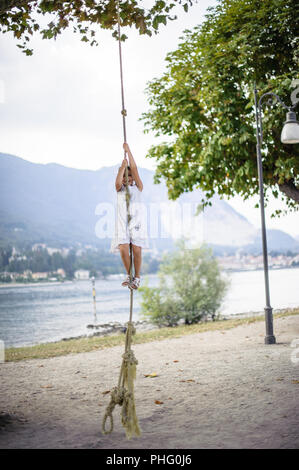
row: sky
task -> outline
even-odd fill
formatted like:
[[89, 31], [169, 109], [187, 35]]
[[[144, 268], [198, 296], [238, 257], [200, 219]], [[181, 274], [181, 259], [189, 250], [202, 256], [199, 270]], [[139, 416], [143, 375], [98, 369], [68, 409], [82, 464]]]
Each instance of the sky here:
[[[37, 34], [29, 45], [34, 49], [34, 55], [27, 58], [16, 45], [15, 40], [7, 34], [1, 37], [0, 50], [0, 152], [12, 154], [34, 163], [57, 163], [72, 168], [96, 170], [102, 167], [114, 165], [123, 159], [122, 144], [123, 140], [122, 127], [118, 44], [109, 31], [100, 30], [97, 34], [99, 47], [91, 47], [70, 31], [66, 31], [56, 40], [41, 40]], [[144, 134], [144, 124], [139, 118], [148, 108], [145, 90], [147, 82], [162, 75], [166, 68], [165, 58], [168, 52], [175, 50], [185, 29], [191, 29], [203, 21], [207, 8], [217, 4], [216, 0], [201, 0], [185, 13], [181, 7], [177, 9], [178, 19], [162, 27], [159, 34], [152, 37], [140, 36], [134, 29], [126, 28], [122, 31], [129, 37], [122, 47], [125, 95], [125, 103], [127, 111], [127, 138], [138, 165], [142, 167], [155, 170], [155, 160], [145, 158], [148, 149], [159, 141], [151, 134]], [[299, 236], [299, 213], [271, 220], [270, 215], [276, 208], [284, 208], [283, 203], [272, 198], [266, 210], [266, 227], [280, 229], [294, 236]], [[258, 201], [258, 196], [245, 202], [238, 196], [227, 201], [256, 227], [260, 227], [260, 210], [253, 207]]]

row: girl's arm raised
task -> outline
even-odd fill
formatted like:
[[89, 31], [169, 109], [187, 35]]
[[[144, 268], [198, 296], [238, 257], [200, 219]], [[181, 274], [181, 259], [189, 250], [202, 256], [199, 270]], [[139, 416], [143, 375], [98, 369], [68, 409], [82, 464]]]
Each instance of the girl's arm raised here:
[[124, 142], [123, 147], [125, 151], [128, 155], [129, 159], [129, 164], [133, 178], [134, 179], [139, 190], [142, 191], [143, 189], [143, 184], [138, 172], [137, 166], [129, 147], [129, 146], [126, 142], [125, 144]]
[[121, 190], [123, 178], [125, 171], [126, 167], [128, 164], [126, 159], [124, 157], [124, 159], [120, 168], [117, 175], [115, 182], [115, 187], [117, 192]]

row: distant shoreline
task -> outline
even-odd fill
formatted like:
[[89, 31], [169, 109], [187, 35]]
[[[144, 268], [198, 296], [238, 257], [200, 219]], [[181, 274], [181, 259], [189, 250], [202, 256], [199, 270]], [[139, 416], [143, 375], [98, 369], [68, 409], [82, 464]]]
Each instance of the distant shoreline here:
[[[56, 285], [68, 283], [85, 282], [91, 282], [91, 278], [89, 279], [74, 279], [70, 280], [70, 279], [62, 281], [49, 281], [49, 280], [34, 282], [9, 282], [5, 283], [5, 282], [0, 283], [0, 288], [9, 287], [9, 286], [13, 287], [26, 286], [31, 287], [29, 286], [50, 285]], [[263, 268], [249, 269], [245, 269], [222, 269], [223, 273], [242, 272], [259, 272], [263, 270]], [[111, 274], [105, 278], [100, 278], [95, 281], [100, 281], [105, 280], [107, 281], [115, 279], [121, 278], [125, 275], [122, 273], [118, 273], [114, 274]], [[269, 267], [269, 271], [276, 271], [289, 269], [291, 270], [295, 269], [299, 269], [299, 266], [282, 266], [280, 267]], [[144, 274], [143, 278], [150, 276], [157, 276], [159, 273], [153, 273], [149, 274]]]
[[[89, 279], [70, 279], [58, 281], [52, 281], [48, 280], [33, 282], [0, 282], [0, 288], [10, 286], [14, 287], [25, 286], [31, 287], [29, 286], [52, 285], [57, 285], [70, 283], [85, 282], [92, 282], [91, 278]], [[124, 276], [123, 272], [118, 274], [114, 274], [110, 275], [106, 278], [104, 278], [94, 279], [97, 281], [107, 280], [111, 280], [110, 276], [115, 276], [115, 279], [120, 278]]]

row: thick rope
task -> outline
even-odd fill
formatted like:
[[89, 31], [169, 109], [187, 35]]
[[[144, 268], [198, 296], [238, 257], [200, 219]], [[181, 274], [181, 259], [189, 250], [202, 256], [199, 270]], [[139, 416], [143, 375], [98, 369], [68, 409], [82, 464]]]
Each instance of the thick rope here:
[[[107, 407], [103, 420], [102, 427], [103, 434], [108, 434], [112, 432], [114, 424], [113, 419], [113, 412], [116, 405], [122, 406], [121, 415], [122, 426], [124, 426], [127, 438], [129, 439], [133, 436], [140, 436], [141, 434], [136, 413], [134, 394], [134, 381], [136, 377], [136, 367], [138, 362], [131, 348], [132, 338], [136, 331], [132, 322], [133, 308], [133, 289], [130, 289], [130, 316], [127, 325], [125, 344], [125, 349], [119, 377], [118, 386], [113, 388], [111, 392], [110, 402]], [[120, 27], [119, 0], [117, 3], [118, 30], [119, 56], [120, 66], [120, 77], [121, 87], [122, 109], [121, 114], [122, 114], [124, 142], [126, 142], [126, 119], [127, 112], [125, 108], [124, 93], [122, 58]], [[131, 218], [130, 211], [130, 197], [128, 177], [128, 170], [126, 166], [125, 174], [126, 182], [126, 198], [127, 218], [128, 228], [130, 225]], [[132, 282], [132, 270], [133, 262], [132, 243], [130, 243], [130, 268], [129, 272], [130, 278]], [[110, 424], [109, 430], [105, 428], [109, 418]], [[126, 151], [124, 156], [126, 157]]]
[[[129, 440], [133, 436], [140, 436], [141, 434], [136, 413], [134, 394], [134, 381], [136, 377], [136, 367], [138, 363], [133, 351], [131, 349], [132, 335], [135, 334], [135, 328], [132, 322], [128, 322], [127, 324], [125, 353], [124, 354], [119, 377], [118, 386], [111, 391], [110, 402], [107, 407], [103, 420], [102, 429], [103, 434], [108, 434], [112, 432], [114, 427], [113, 416], [113, 412], [116, 405], [122, 406], [121, 415], [121, 420], [126, 432], [126, 435]], [[109, 429], [106, 429], [107, 419], [111, 420]]]

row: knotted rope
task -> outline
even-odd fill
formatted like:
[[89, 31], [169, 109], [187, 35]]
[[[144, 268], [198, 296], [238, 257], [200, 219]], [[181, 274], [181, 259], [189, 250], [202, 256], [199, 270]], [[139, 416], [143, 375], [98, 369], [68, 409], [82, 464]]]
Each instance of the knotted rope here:
[[[131, 348], [132, 337], [136, 332], [135, 328], [132, 322], [133, 306], [133, 289], [130, 289], [130, 316], [127, 325], [125, 344], [125, 351], [122, 357], [123, 358], [119, 377], [118, 386], [113, 388], [111, 392], [110, 402], [107, 407], [103, 420], [102, 427], [103, 434], [108, 434], [112, 432], [114, 424], [113, 419], [113, 412], [116, 405], [122, 406], [121, 415], [121, 422], [125, 429], [128, 440], [133, 436], [140, 436], [141, 434], [136, 413], [134, 394], [134, 381], [136, 377], [136, 367], [138, 362]], [[117, 2], [118, 30], [119, 56], [120, 64], [121, 98], [122, 96], [122, 112], [124, 142], [126, 142], [126, 123], [125, 119], [127, 112], [125, 108], [123, 78], [120, 27], [119, 0]], [[128, 170], [126, 166], [125, 174], [126, 182], [126, 199], [127, 217], [128, 229], [130, 226], [131, 217], [130, 212], [130, 196], [128, 178]], [[132, 281], [132, 267], [133, 263], [132, 248], [132, 243], [130, 243], [130, 281]], [[110, 421], [110, 427], [106, 430], [106, 425], [108, 418]]]
[[[125, 429], [127, 438], [129, 439], [133, 436], [140, 436], [141, 434], [136, 413], [134, 394], [134, 381], [136, 377], [136, 367], [138, 362], [131, 348], [132, 335], [135, 334], [135, 329], [133, 324], [130, 320], [127, 324], [125, 353], [122, 355], [123, 359], [120, 372], [118, 386], [113, 388], [111, 392], [110, 402], [107, 407], [103, 420], [102, 429], [103, 434], [108, 434], [112, 432], [114, 424], [113, 419], [113, 412], [116, 405], [122, 406], [121, 415], [121, 422]], [[106, 429], [106, 425], [108, 418], [110, 421], [110, 425], [109, 429]]]

